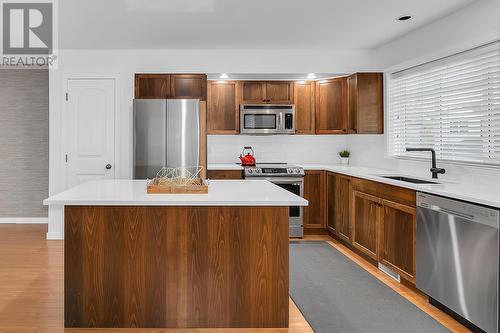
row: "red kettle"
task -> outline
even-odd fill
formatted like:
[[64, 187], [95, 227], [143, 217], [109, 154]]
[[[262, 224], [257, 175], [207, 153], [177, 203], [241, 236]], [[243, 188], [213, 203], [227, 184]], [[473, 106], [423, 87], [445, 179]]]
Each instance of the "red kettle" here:
[[241, 155], [239, 157], [243, 166], [254, 166], [256, 161], [254, 155], [253, 157], [254, 152], [252, 148], [253, 147], [244, 147], [244, 148]]

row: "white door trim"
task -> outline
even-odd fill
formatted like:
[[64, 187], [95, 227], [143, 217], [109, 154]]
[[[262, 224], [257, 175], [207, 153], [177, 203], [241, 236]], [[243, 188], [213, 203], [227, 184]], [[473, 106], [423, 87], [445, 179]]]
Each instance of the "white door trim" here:
[[115, 178], [119, 178], [120, 169], [120, 112], [117, 111], [120, 109], [118, 96], [119, 92], [119, 76], [111, 74], [110, 75], [98, 74], [68, 74], [63, 76], [62, 106], [61, 124], [62, 122], [61, 131], [61, 154], [60, 158], [61, 166], [60, 170], [63, 171], [61, 176], [63, 179], [64, 189], [67, 189], [67, 183], [65, 154], [68, 150], [68, 143], [66, 129], [66, 120], [65, 116], [68, 110], [67, 109], [69, 105], [66, 100], [66, 94], [69, 89], [69, 80], [114, 80], [114, 108], [113, 112], [114, 116], [114, 165], [115, 173], [114, 171]]

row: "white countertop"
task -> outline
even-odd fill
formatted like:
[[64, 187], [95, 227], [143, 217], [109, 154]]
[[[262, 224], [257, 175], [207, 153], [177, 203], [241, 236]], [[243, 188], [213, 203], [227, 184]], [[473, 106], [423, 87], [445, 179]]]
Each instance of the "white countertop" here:
[[[462, 182], [445, 181], [437, 179], [417, 177], [402, 172], [366, 167], [337, 165], [333, 164], [295, 164], [302, 167], [306, 170], [324, 170], [388, 184], [423, 192], [433, 194], [480, 204], [493, 207], [500, 208], [500, 188], [496, 186], [491, 186]], [[440, 184], [416, 184], [389, 179], [381, 177], [381, 175], [398, 175], [438, 182]]]
[[222, 163], [220, 164], [208, 164], [207, 167], [208, 170], [243, 170], [243, 166], [239, 165], [241, 164], [233, 163]]
[[[360, 166], [345, 166], [337, 164], [315, 164], [291, 163], [302, 167], [306, 170], [323, 170], [375, 181], [432, 194], [434, 194], [484, 205], [493, 207], [500, 208], [500, 188], [496, 186], [492, 186], [463, 182], [444, 181], [440, 179], [436, 180], [431, 178], [416, 177], [410, 174], [405, 174], [404, 172]], [[381, 175], [397, 175], [420, 179], [425, 179], [439, 182], [439, 184], [416, 184], [389, 179], [381, 177]], [[209, 164], [208, 169], [215, 170], [237, 170], [242, 168], [241, 165], [235, 164]]]
[[308, 201], [276, 185], [264, 180], [214, 180], [210, 181], [208, 194], [146, 194], [146, 180], [92, 180], [79, 185], [44, 200], [44, 205], [102, 205], [161, 206], [308, 206]]

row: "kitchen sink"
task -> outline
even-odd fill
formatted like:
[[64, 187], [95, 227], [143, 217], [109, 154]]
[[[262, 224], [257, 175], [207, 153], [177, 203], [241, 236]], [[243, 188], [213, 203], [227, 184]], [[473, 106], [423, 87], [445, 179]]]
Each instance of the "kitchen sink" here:
[[406, 182], [418, 184], [439, 184], [439, 183], [431, 181], [420, 179], [413, 178], [402, 176], [380, 176], [384, 178], [396, 180]]

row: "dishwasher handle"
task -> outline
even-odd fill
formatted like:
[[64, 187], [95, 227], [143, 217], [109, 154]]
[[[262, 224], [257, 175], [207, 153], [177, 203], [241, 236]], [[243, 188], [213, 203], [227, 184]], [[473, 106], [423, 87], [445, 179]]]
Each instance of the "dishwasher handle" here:
[[474, 216], [470, 214], [462, 213], [454, 210], [441, 207], [434, 205], [422, 204], [418, 206], [420, 207], [428, 209], [435, 211], [442, 212], [451, 215], [469, 220], [473, 220]]
[[500, 210], [482, 206], [475, 204], [452, 199], [420, 192], [417, 192], [417, 207], [428, 209], [450, 215], [473, 222], [484, 224], [498, 229], [500, 221]]

